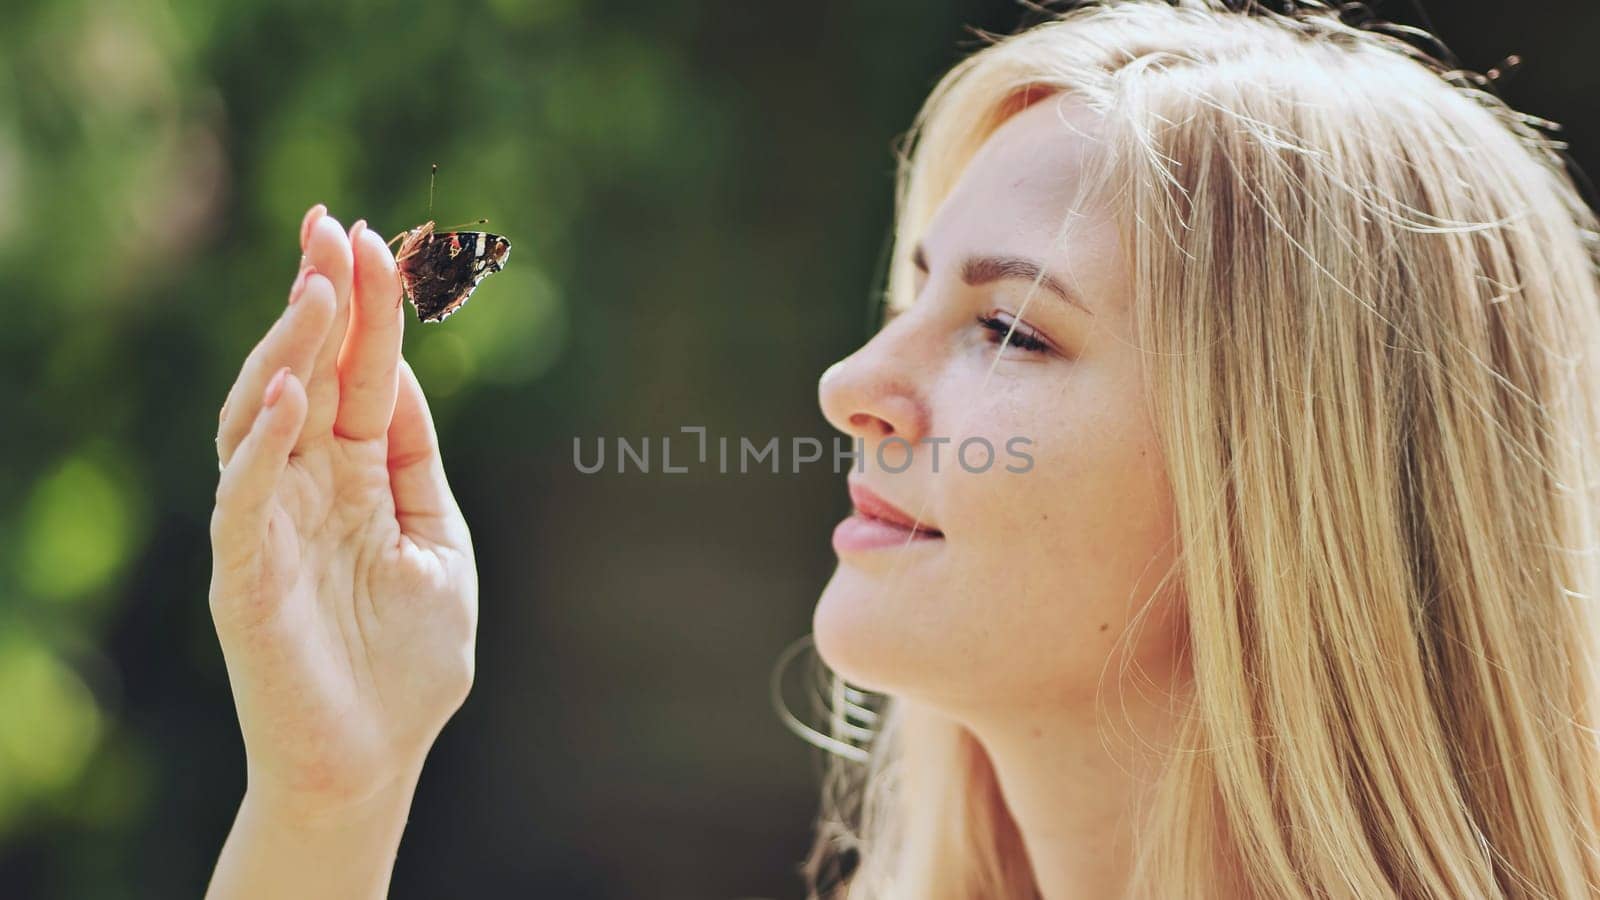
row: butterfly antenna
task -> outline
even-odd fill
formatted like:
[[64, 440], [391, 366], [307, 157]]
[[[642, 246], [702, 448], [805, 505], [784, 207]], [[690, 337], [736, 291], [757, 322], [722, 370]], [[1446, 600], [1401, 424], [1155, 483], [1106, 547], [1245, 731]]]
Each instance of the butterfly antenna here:
[[434, 196], [434, 188], [438, 166], [435, 162], [432, 166], [432, 171], [430, 175], [430, 185], [428, 205], [428, 218], [431, 218], [431, 212]]
[[478, 225], [487, 224], [489, 220], [485, 218], [481, 218], [472, 222], [464, 223], [443, 228], [436, 229], [437, 232], [444, 233], [455, 231], [470, 225]]

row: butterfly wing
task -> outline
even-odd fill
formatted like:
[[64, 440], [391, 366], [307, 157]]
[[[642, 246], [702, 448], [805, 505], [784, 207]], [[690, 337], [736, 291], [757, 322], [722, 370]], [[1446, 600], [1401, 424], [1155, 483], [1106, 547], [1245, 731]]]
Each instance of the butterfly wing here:
[[509, 255], [509, 242], [504, 236], [482, 232], [448, 232], [429, 234], [399, 261], [399, 270], [405, 290], [422, 322], [440, 322], [464, 304], [484, 277], [501, 269]]

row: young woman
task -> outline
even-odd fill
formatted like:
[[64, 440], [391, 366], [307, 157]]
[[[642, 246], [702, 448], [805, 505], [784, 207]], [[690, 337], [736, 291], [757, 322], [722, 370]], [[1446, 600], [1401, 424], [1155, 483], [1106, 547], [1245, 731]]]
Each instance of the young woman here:
[[[840, 564], [814, 612], [816, 650], [837, 676], [890, 697], [864, 765], [843, 759], [828, 780], [811, 873], [813, 898], [1586, 897], [1600, 889], [1600, 746], [1596, 739], [1600, 370], [1600, 229], [1566, 172], [1558, 144], [1496, 97], [1487, 79], [1455, 70], [1376, 24], [1352, 25], [1318, 3], [1287, 14], [1231, 11], [1218, 0], [1135, 0], [1087, 4], [975, 52], [937, 84], [904, 144], [886, 326], [865, 346], [822, 376], [820, 399], [830, 423], [889, 460], [849, 476], [858, 512], [835, 532]], [[381, 896], [428, 746], [472, 684], [476, 589], [470, 535], [446, 483], [422, 390], [399, 354], [398, 281], [383, 240], [358, 222], [347, 232], [318, 206], [301, 229], [305, 260], [284, 314], [250, 356], [222, 412], [211, 602], [247, 747], [249, 786], [210, 885], [213, 898]], [[955, 443], [1027, 438], [1027, 472], [953, 464]]]

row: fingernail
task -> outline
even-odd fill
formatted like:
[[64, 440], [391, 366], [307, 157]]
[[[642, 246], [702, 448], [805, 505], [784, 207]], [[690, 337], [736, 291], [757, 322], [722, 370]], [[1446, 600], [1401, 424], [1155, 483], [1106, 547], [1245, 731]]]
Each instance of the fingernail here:
[[365, 219], [358, 219], [351, 227], [349, 231], [349, 238], [352, 244], [358, 239], [360, 235], [367, 227]]
[[266, 387], [263, 397], [263, 404], [267, 407], [273, 406], [280, 397], [289, 368], [286, 366], [279, 369]]
[[308, 241], [311, 229], [319, 218], [326, 213], [326, 208], [323, 204], [319, 203], [312, 206], [307, 212], [303, 218], [300, 233], [300, 245], [304, 251]]
[[290, 291], [288, 302], [291, 305], [295, 303], [303, 292], [310, 275], [315, 273], [315, 268], [308, 263], [303, 265]]

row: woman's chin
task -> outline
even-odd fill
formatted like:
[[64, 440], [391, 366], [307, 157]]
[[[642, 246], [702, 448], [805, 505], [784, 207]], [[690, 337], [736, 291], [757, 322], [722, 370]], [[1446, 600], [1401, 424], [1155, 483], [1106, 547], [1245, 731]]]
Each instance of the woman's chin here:
[[891, 593], [879, 579], [841, 563], [822, 592], [813, 613], [812, 632], [817, 654], [828, 667], [853, 685], [875, 691], [892, 692], [915, 661], [906, 657], [914, 649], [904, 627], [907, 617], [907, 603], [913, 598], [903, 585]]

